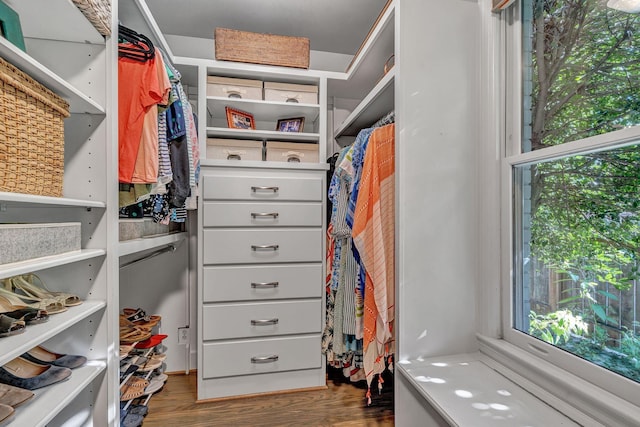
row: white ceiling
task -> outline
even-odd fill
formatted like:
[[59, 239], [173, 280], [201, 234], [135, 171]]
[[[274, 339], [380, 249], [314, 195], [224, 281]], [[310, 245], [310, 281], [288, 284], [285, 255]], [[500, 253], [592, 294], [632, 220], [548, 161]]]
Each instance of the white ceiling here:
[[181, 0], [145, 0], [163, 34], [167, 34], [212, 39], [215, 27], [220, 27], [253, 32], [304, 37], [310, 38], [310, 50], [331, 52], [354, 55], [388, 0]]

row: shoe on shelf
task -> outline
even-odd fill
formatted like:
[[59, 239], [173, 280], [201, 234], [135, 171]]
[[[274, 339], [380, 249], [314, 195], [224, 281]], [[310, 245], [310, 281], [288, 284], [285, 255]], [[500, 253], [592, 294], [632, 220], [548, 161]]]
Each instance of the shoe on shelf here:
[[0, 367], [0, 382], [17, 387], [29, 390], [33, 390], [47, 386], [65, 380], [70, 376], [72, 371], [70, 369], [51, 365], [43, 365], [35, 363], [21, 357], [17, 357]]
[[29, 400], [34, 396], [33, 392], [25, 389], [5, 384], [0, 384], [0, 404], [8, 405], [14, 407], [14, 408]]
[[62, 302], [67, 307], [76, 306], [82, 304], [82, 300], [77, 295], [65, 292], [58, 292], [50, 291], [39, 277], [33, 273], [23, 275], [14, 277], [12, 281], [14, 287], [18, 288], [27, 295], [34, 297], [45, 299], [56, 299]]
[[6, 337], [15, 335], [23, 333], [25, 330], [25, 322], [8, 316], [4, 314], [0, 314], [0, 337]]
[[63, 303], [58, 299], [44, 299], [33, 297], [29, 295], [16, 293], [13, 286], [12, 281], [13, 278], [4, 279], [4, 287], [0, 285], [0, 295], [12, 305], [18, 307], [26, 307], [44, 310], [49, 314], [57, 314], [68, 310]]
[[33, 362], [45, 365], [49, 364], [70, 369], [74, 369], [84, 365], [88, 361], [86, 357], [79, 355], [62, 354], [56, 353], [46, 349], [41, 346], [37, 346], [20, 356]]
[[139, 377], [131, 376], [120, 388], [120, 401], [127, 401], [135, 399], [144, 395], [145, 388], [149, 385], [149, 381]]
[[0, 423], [5, 423], [3, 422], [8, 421], [15, 411], [13, 407], [8, 405], [2, 404], [0, 404]]
[[140, 308], [124, 308], [121, 317], [134, 325], [139, 326], [145, 327], [150, 329], [157, 325], [161, 321], [161, 316], [157, 315], [147, 315], [145, 311]]
[[131, 344], [135, 343], [139, 344], [140, 341], [144, 341], [150, 338], [152, 334], [151, 334], [150, 330], [135, 326], [120, 326], [119, 334], [120, 344]]
[[135, 345], [136, 348], [141, 349], [148, 349], [156, 346], [160, 344], [164, 339], [168, 337], [168, 335], [162, 334], [158, 334], [149, 337], [143, 341], [139, 342]]
[[0, 313], [4, 314], [15, 319], [22, 320], [28, 325], [46, 322], [50, 318], [46, 310], [28, 307], [24, 305], [15, 306], [5, 296], [0, 294]]

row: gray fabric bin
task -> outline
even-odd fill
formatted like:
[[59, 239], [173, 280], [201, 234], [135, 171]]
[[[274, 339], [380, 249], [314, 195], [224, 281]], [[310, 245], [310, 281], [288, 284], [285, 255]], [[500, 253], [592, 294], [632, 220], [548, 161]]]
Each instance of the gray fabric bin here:
[[81, 223], [77, 222], [63, 223], [25, 224], [0, 224], [0, 259], [0, 264], [4, 264], [22, 261], [47, 256], [81, 250]]

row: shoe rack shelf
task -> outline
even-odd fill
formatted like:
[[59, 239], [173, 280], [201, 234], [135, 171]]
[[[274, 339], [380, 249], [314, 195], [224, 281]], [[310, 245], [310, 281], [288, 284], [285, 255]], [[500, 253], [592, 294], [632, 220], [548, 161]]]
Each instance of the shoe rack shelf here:
[[2, 365], [26, 352], [32, 348], [66, 330], [77, 323], [102, 310], [106, 307], [106, 303], [102, 301], [84, 301], [81, 305], [73, 307], [69, 307], [67, 311], [49, 316], [49, 320], [41, 324], [27, 325], [24, 332], [18, 335], [4, 338], [0, 340], [0, 365]]
[[24, 406], [29, 407], [29, 411], [25, 411], [17, 410], [11, 424], [17, 426], [23, 426], [44, 427], [69, 405], [79, 394], [85, 390], [88, 385], [106, 369], [106, 362], [102, 361], [88, 361], [84, 366], [74, 369], [71, 376], [65, 381], [40, 389], [34, 391], [35, 396], [29, 401], [25, 402]]
[[105, 255], [106, 251], [102, 249], [83, 249], [83, 250], [55, 255], [31, 259], [29, 260], [5, 264], [0, 265], [0, 279], [31, 272], [64, 265], [99, 257]]

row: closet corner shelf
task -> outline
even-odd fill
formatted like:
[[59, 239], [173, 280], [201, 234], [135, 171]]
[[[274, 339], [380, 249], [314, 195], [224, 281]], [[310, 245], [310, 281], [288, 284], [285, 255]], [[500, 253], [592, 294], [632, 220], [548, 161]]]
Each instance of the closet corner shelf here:
[[91, 300], [83, 302], [80, 306], [69, 307], [67, 311], [58, 314], [50, 315], [49, 320], [41, 324], [29, 325], [25, 328], [25, 332], [18, 335], [7, 337], [0, 339], [0, 365], [3, 365], [9, 361], [19, 356], [25, 352], [38, 345], [102, 309], [107, 306], [105, 301]]
[[395, 70], [393, 67], [376, 85], [363, 100], [345, 120], [335, 133], [333, 137], [338, 138], [344, 136], [356, 136], [361, 129], [371, 125], [394, 108], [394, 93]]
[[106, 250], [102, 249], [83, 249], [81, 250], [48, 256], [17, 262], [0, 265], [0, 278], [4, 278], [36, 271], [68, 264], [102, 256], [106, 254]]
[[7, 0], [8, 5], [19, 15], [23, 33], [26, 38], [47, 39], [82, 43], [105, 44], [105, 39], [74, 4], [68, 0]]
[[141, 238], [127, 241], [120, 242], [119, 247], [119, 256], [121, 257], [152, 249], [159, 248], [159, 247], [184, 240], [187, 236], [187, 232], [180, 232], [171, 234], [158, 236]]
[[[69, 103], [71, 113], [105, 114], [105, 109], [92, 99], [73, 86], [29, 55], [18, 48], [4, 38], [0, 36], [0, 56], [63, 98]], [[52, 6], [43, 6], [46, 10]]]
[[238, 129], [214, 127], [207, 127], [207, 137], [231, 138], [244, 139], [270, 140], [277, 141], [319, 142], [320, 137], [320, 133], [303, 133], [285, 132], [262, 130]]
[[97, 377], [105, 370], [107, 365], [105, 361], [97, 360], [89, 360], [84, 366], [74, 369], [71, 376], [67, 380], [35, 391], [34, 401], [18, 408], [17, 409], [11, 424], [17, 426], [32, 426], [36, 427], [45, 426], [70, 403]]
[[4, 205], [9, 206], [32, 207], [49, 206], [53, 207], [57, 206], [64, 207], [71, 207], [102, 208], [106, 208], [106, 203], [98, 201], [93, 201], [77, 199], [41, 196], [17, 193], [4, 192], [0, 192], [0, 206]]

